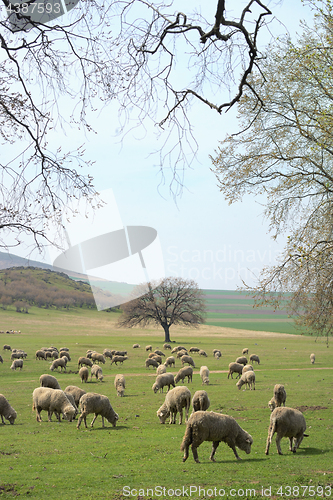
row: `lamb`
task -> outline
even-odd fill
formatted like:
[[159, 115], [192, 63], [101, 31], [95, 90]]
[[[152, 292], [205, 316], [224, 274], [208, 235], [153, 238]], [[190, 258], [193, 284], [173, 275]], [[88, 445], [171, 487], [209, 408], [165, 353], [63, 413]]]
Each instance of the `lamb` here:
[[16, 417], [17, 419], [17, 414], [13, 407], [9, 404], [8, 400], [6, 399], [4, 395], [0, 394], [0, 412], [2, 423], [3, 424], [5, 424], [4, 418], [8, 420], [12, 426], [14, 424]]
[[87, 366], [92, 367], [93, 363], [92, 362], [89, 358], [85, 357], [84, 358], [83, 356], [78, 359], [78, 368], [83, 365]]
[[152, 387], [152, 389], [156, 394], [158, 390], [163, 393], [164, 386], [168, 386], [168, 392], [170, 389], [171, 384], [174, 388], [175, 386], [175, 382], [173, 374], [169, 373], [165, 373], [157, 376], [155, 382]]
[[315, 355], [316, 354], [312, 353], [310, 355], [310, 360], [313, 365], [315, 362]]
[[188, 384], [191, 380], [192, 383], [193, 368], [189, 366], [186, 367], [182, 368], [181, 368], [176, 375], [174, 380], [176, 384], [181, 380], [183, 384], [185, 378], [188, 377]]
[[199, 355], [202, 356], [207, 357], [207, 353], [203, 350], [201, 348], [199, 351]]
[[259, 364], [260, 364], [260, 360], [258, 355], [254, 354], [253, 353], [250, 357], [250, 362], [254, 362], [254, 361], [258, 363]]
[[283, 403], [284, 407], [285, 406], [286, 396], [286, 392], [284, 386], [281, 384], [276, 384], [274, 387], [274, 394], [272, 398], [268, 403], [268, 405], [271, 411], [272, 411], [277, 407], [281, 407]]
[[243, 373], [240, 379], [236, 384], [236, 385], [240, 391], [240, 389], [245, 383], [246, 389], [248, 384], [249, 387], [251, 391], [252, 389], [252, 384], [253, 386], [253, 390], [255, 390], [255, 372], [250, 370]]
[[37, 387], [33, 392], [33, 411], [37, 410], [36, 411], [36, 419], [38, 423], [42, 421], [40, 413], [43, 409], [44, 410], [48, 411], [48, 421], [51, 421], [52, 413], [55, 412], [57, 416], [59, 423], [61, 413], [67, 420], [72, 421], [75, 413], [75, 409], [68, 399], [63, 391], [58, 389], [54, 389], [43, 387]]
[[93, 366], [91, 368], [91, 380], [93, 375], [95, 376], [97, 380], [102, 381], [104, 377], [103, 376], [102, 369], [99, 365], [95, 364], [93, 364]]
[[123, 374], [117, 374], [115, 377], [114, 384], [117, 392], [117, 396], [123, 397], [124, 396], [125, 384], [125, 378]]
[[149, 369], [150, 366], [154, 366], [152, 367], [157, 368], [159, 365], [157, 361], [155, 359], [151, 358], [147, 358], [145, 362], [145, 367]]
[[200, 371], [200, 376], [202, 381], [202, 385], [208, 385], [209, 383], [209, 370], [207, 366], [201, 366]]
[[237, 363], [245, 365], [247, 364], [247, 358], [244, 356], [240, 356], [242, 357], [238, 357], [236, 360], [236, 364]]
[[57, 380], [54, 376], [47, 374], [42, 374], [39, 379], [40, 385], [42, 387], [46, 387], [54, 389], [61, 389], [59, 384]]
[[125, 355], [126, 356], [116, 355], [115, 355], [111, 361], [111, 366], [114, 362], [117, 365], [119, 363], [123, 364], [123, 361], [127, 360], [129, 358]]
[[238, 377], [236, 378], [240, 378], [244, 365], [238, 363], [232, 362], [234, 363], [230, 363], [229, 366], [228, 379], [229, 379], [230, 374], [232, 379], [233, 377], [233, 373], [238, 373]]
[[165, 364], [162, 364], [158, 366], [156, 370], [156, 374], [159, 375], [164, 374], [162, 373], [166, 373], [166, 368]]
[[207, 392], [204, 390], [199, 390], [197, 391], [196, 391], [192, 399], [192, 405], [193, 409], [192, 413], [196, 412], [197, 411], [205, 411], [209, 408], [210, 404], [210, 400], [209, 400]]
[[46, 360], [46, 355], [45, 351], [39, 350], [37, 350], [35, 354], [35, 358], [39, 360], [42, 359]]
[[76, 386], [70, 385], [66, 387], [64, 391], [66, 394], [69, 393], [73, 396], [76, 406], [78, 406], [80, 401], [80, 399], [85, 393], [86, 395], [86, 391]]
[[94, 364], [96, 361], [100, 363], [105, 364], [105, 358], [103, 354], [97, 352], [93, 352], [95, 353], [92, 353], [91, 360], [92, 360]]
[[79, 371], [79, 375], [81, 379], [82, 384], [83, 382], [87, 383], [89, 374], [88, 368], [86, 367], [81, 367]]
[[77, 429], [79, 429], [83, 419], [87, 429], [86, 416], [89, 414], [94, 413], [94, 417], [90, 425], [92, 427], [98, 415], [101, 415], [102, 419], [102, 426], [104, 429], [104, 418], [106, 418], [115, 428], [117, 421], [119, 418], [118, 414], [114, 411], [109, 400], [107, 396], [94, 393], [86, 393], [80, 398], [81, 413], [78, 420]]
[[64, 367], [64, 371], [66, 372], [66, 362], [64, 358], [58, 358], [60, 359], [55, 359], [52, 363], [50, 367], [50, 370], [53, 371], [59, 367], [61, 368], [61, 372], [62, 371]]
[[[287, 407], [278, 407], [273, 410], [270, 417], [270, 423], [268, 431], [268, 435], [265, 453], [267, 456], [269, 453], [269, 449], [274, 433], [277, 432], [276, 440], [277, 450], [280, 455], [282, 455], [280, 444], [281, 439], [284, 437], [288, 437], [290, 441], [290, 445], [289, 450], [295, 453], [302, 441], [304, 436], [308, 436], [305, 434], [306, 424], [304, 416], [299, 410]], [[293, 438], [295, 438], [294, 447], [293, 444]]]
[[191, 356], [185, 355], [181, 357], [181, 360], [183, 367], [185, 363], [186, 363], [194, 367], [195, 367], [194, 361], [193, 360]]
[[248, 348], [244, 348], [242, 351], [243, 356], [244, 354], [248, 354], [249, 349]]
[[11, 367], [9, 367], [13, 370], [16, 370], [18, 367], [21, 371], [23, 367], [23, 360], [21, 359], [15, 359], [12, 363]]
[[185, 421], [187, 422], [188, 418], [188, 414], [191, 401], [191, 394], [188, 388], [184, 386], [180, 386], [170, 390], [167, 394], [164, 402], [161, 407], [157, 411], [157, 415], [159, 419], [161, 424], [164, 424], [170, 414], [170, 424], [175, 424], [177, 412], [179, 412], [179, 424], [182, 424], [183, 412], [183, 408], [185, 408]]
[[175, 366], [175, 360], [174, 356], [169, 356], [165, 361], [165, 366]]
[[198, 457], [197, 448], [205, 441], [211, 441], [213, 442], [210, 460], [215, 462], [214, 456], [218, 446], [221, 441], [225, 442], [233, 451], [237, 460], [241, 459], [236, 450], [236, 446], [241, 450], [249, 454], [251, 450], [253, 439], [251, 435], [241, 428], [234, 418], [228, 415], [221, 414], [210, 411], [197, 411], [191, 415], [188, 421], [184, 437], [180, 449], [184, 452], [183, 463], [187, 460], [189, 453], [189, 446], [191, 445], [194, 461], [200, 463]]

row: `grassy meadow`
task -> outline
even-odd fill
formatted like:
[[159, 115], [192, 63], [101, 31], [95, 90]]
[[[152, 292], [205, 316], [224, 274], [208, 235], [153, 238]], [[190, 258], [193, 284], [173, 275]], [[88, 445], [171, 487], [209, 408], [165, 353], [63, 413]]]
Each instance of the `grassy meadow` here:
[[[0, 310], [0, 330], [21, 330], [16, 334], [0, 334], [0, 351], [4, 361], [0, 366], [0, 392], [7, 398], [18, 414], [15, 425], [0, 425], [0, 498], [12, 498], [17, 496], [41, 499], [158, 499], [190, 498], [194, 500], [210, 498], [328, 498], [333, 495], [333, 362], [330, 348], [323, 341], [308, 337], [207, 325], [197, 329], [170, 328], [174, 345], [197, 346], [207, 351], [208, 358], [193, 355], [196, 365], [192, 383], [187, 384], [192, 394], [202, 388], [199, 372], [200, 365], [207, 365], [210, 371], [210, 384], [206, 387], [211, 403], [210, 410], [232, 415], [254, 439], [250, 456], [239, 450], [242, 461], [237, 461], [231, 449], [222, 442], [216, 453], [216, 464], [209, 461], [211, 443], [205, 442], [198, 449], [200, 464], [194, 462], [192, 453], [184, 464], [180, 447], [186, 425], [160, 425], [156, 412], [164, 400], [165, 394], [154, 394], [151, 387], [155, 379], [155, 370], [144, 368], [146, 344], [163, 350], [163, 333], [161, 329], [119, 329], [115, 326], [119, 314], [85, 310], [55, 311], [32, 307], [27, 315], [7, 310]], [[115, 429], [108, 422], [103, 430], [99, 416], [93, 427], [76, 429], [77, 421], [48, 422], [46, 413], [42, 412], [43, 421], [38, 424], [32, 409], [32, 391], [39, 386], [40, 374], [49, 373], [50, 361], [35, 361], [34, 354], [37, 349], [52, 345], [69, 348], [72, 359], [68, 364], [67, 373], [54, 373], [63, 389], [68, 385], [84, 386], [85, 391], [99, 392], [108, 396], [114, 409], [120, 416]], [[283, 456], [278, 456], [274, 437], [268, 457], [264, 454], [270, 413], [267, 403], [272, 396], [275, 382], [284, 384], [287, 392], [287, 406], [300, 408], [305, 414], [309, 437], [305, 438], [296, 454], [288, 452], [289, 439], [282, 439]], [[101, 353], [106, 348], [127, 350], [129, 359], [121, 366], [102, 365], [104, 380], [81, 384], [77, 371], [77, 360], [89, 347]], [[235, 378], [227, 380], [228, 364], [240, 355], [244, 347], [259, 355], [261, 363], [254, 366], [256, 375], [256, 391], [237, 390]], [[10, 353], [1, 349], [5, 342], [28, 353], [22, 372], [10, 370]], [[125, 398], [118, 398], [113, 384], [116, 373], [124, 373], [126, 380]], [[223, 358], [216, 360], [212, 355], [212, 348], [221, 348]], [[311, 366], [309, 356], [312, 351], [316, 354], [316, 364]], [[177, 359], [176, 368], [167, 370], [176, 374], [182, 364]], [[140, 349], [131, 348], [138, 341]], [[86, 418], [90, 425], [93, 414]]]

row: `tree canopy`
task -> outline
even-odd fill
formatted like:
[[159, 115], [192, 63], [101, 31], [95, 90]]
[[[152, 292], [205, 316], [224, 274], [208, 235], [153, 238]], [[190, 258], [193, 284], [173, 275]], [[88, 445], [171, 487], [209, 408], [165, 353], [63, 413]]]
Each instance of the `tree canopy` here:
[[315, 18], [312, 28], [304, 24], [301, 36], [295, 45], [288, 39], [281, 40], [276, 47], [269, 47], [259, 70], [252, 73], [250, 83], [252, 91], [246, 90], [238, 105], [242, 132], [225, 139], [212, 159], [220, 190], [231, 204], [239, 200], [246, 194], [262, 194], [266, 197], [265, 212], [274, 238], [287, 233], [288, 237], [286, 247], [278, 265], [264, 269], [259, 279], [258, 286], [252, 289], [256, 294], [258, 304], [273, 303], [278, 307], [286, 291], [291, 294], [288, 300], [290, 309], [300, 327], [318, 334], [328, 334], [333, 332], [333, 283], [332, 260], [333, 236], [333, 85], [333, 20], [331, 3], [312, 0]]
[[139, 286], [142, 292], [140, 297], [123, 305], [123, 313], [117, 324], [123, 327], [146, 326], [150, 324], [154, 324], [162, 326], [165, 334], [165, 342], [170, 342], [170, 327], [173, 325], [179, 325], [196, 327], [204, 322], [206, 308], [203, 294], [194, 281], [170, 277], [162, 280], [160, 284], [149, 283]]

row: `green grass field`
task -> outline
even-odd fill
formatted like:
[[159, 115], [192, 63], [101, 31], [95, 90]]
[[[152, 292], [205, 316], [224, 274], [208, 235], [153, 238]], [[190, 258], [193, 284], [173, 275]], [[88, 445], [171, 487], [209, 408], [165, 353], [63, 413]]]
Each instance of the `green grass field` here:
[[[221, 442], [216, 454], [216, 464], [209, 461], [211, 443], [203, 443], [198, 449], [200, 464], [194, 462], [192, 454], [184, 464], [180, 447], [186, 425], [161, 425], [155, 413], [164, 400], [165, 394], [154, 394], [151, 388], [156, 376], [153, 369], [145, 370], [145, 345], [152, 344], [154, 349], [163, 346], [163, 331], [155, 328], [125, 330], [116, 328], [117, 314], [85, 310], [59, 311], [32, 308], [28, 314], [20, 314], [9, 311], [0, 311], [0, 330], [21, 330], [20, 334], [0, 334], [0, 346], [8, 342], [13, 347], [26, 350], [28, 357], [21, 372], [10, 370], [10, 352], [0, 350], [5, 363], [0, 364], [0, 393], [4, 394], [18, 413], [15, 425], [0, 425], [0, 498], [12, 498], [17, 495], [37, 499], [161, 499], [190, 498], [194, 500], [213, 498], [330, 498], [333, 494], [333, 365], [330, 347], [322, 340], [299, 336], [240, 330], [209, 325], [196, 329], [171, 328], [171, 337], [176, 345], [197, 346], [209, 353], [206, 359], [193, 354], [196, 365], [193, 380], [188, 386], [192, 394], [203, 387], [198, 373], [201, 365], [207, 365], [210, 370], [210, 384], [206, 387], [211, 403], [210, 410], [229, 414], [254, 437], [250, 456], [239, 450], [242, 461], [237, 462], [231, 449]], [[38, 385], [41, 373], [50, 373], [50, 362], [34, 360], [34, 353], [39, 348], [51, 345], [69, 347], [72, 358], [65, 373], [54, 373], [63, 389], [70, 384], [81, 386], [86, 390], [107, 395], [120, 419], [115, 429], [109, 423], [103, 430], [99, 416], [93, 428], [76, 430], [76, 422], [48, 422], [46, 413], [42, 412], [43, 422], [37, 423], [32, 408], [32, 392]], [[287, 406], [303, 408], [309, 435], [295, 455], [288, 451], [289, 439], [282, 440], [283, 456], [278, 456], [274, 440], [268, 457], [264, 453], [270, 414], [267, 404], [272, 395], [274, 383], [284, 383], [287, 393]], [[77, 372], [77, 360], [89, 347], [101, 352], [105, 347], [128, 350], [129, 359], [121, 366], [102, 365], [104, 381], [81, 384]], [[262, 364], [255, 365], [256, 391], [237, 390], [235, 380], [227, 379], [228, 364], [241, 354], [244, 347], [259, 355]], [[125, 398], [117, 397], [113, 382], [116, 373], [124, 373], [126, 380]], [[222, 357], [219, 361], [212, 357], [212, 348], [221, 348]], [[316, 354], [316, 365], [310, 365], [309, 356], [312, 351]], [[175, 369], [169, 370], [176, 374], [182, 364], [177, 360]], [[131, 348], [138, 341], [140, 349]]]

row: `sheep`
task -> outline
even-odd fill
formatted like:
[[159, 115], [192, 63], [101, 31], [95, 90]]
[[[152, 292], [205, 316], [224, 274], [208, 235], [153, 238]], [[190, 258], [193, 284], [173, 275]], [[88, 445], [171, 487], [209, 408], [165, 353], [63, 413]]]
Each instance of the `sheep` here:
[[169, 356], [165, 361], [165, 363], [164, 361], [165, 366], [175, 366], [175, 360], [174, 356]]
[[162, 357], [165, 357], [165, 354], [160, 350], [157, 349], [153, 352], [156, 354]]
[[182, 368], [181, 368], [176, 375], [174, 380], [176, 384], [181, 380], [183, 384], [185, 378], [188, 377], [188, 384], [191, 380], [192, 383], [193, 368], [189, 366], [186, 367]]
[[73, 419], [75, 419], [78, 413], [78, 408], [75, 402], [74, 396], [69, 392], [64, 391], [65, 394], [67, 398], [74, 408], [75, 410], [75, 412], [73, 416]]
[[149, 352], [147, 351], [152, 351], [152, 345], [147, 345], [145, 348], [146, 351]]
[[88, 368], [86, 367], [81, 367], [79, 371], [79, 375], [81, 379], [82, 384], [83, 382], [87, 383], [89, 374]]
[[247, 363], [248, 362], [246, 357], [244, 356], [240, 356], [242, 357], [238, 357], [235, 362], [241, 364], [246, 365]]
[[214, 354], [214, 357], [217, 359], [219, 359], [222, 355], [220, 351], [216, 351]]
[[213, 349], [213, 355], [217, 354], [215, 353], [218, 352], [222, 354], [220, 349]]
[[268, 403], [268, 405], [271, 411], [272, 411], [277, 407], [281, 407], [283, 403], [284, 407], [285, 406], [286, 396], [286, 392], [284, 386], [281, 384], [276, 384], [274, 387], [274, 394], [272, 398]]
[[157, 368], [159, 365], [155, 359], [151, 358], [147, 358], [145, 361], [145, 367], [149, 369], [150, 366], [154, 366], [152, 367]]
[[14, 351], [16, 352], [12, 351], [10, 359], [12, 361], [16, 359], [20, 359], [25, 358], [27, 357], [27, 353], [26, 355], [25, 351], [19, 350]]
[[219, 444], [222, 440], [232, 449], [237, 460], [241, 460], [236, 450], [236, 446], [241, 450], [249, 454], [251, 450], [253, 439], [251, 435], [241, 428], [234, 418], [228, 415], [221, 414], [210, 411], [197, 411], [191, 415], [187, 423], [184, 437], [180, 449], [184, 452], [183, 463], [187, 460], [189, 453], [189, 446], [191, 445], [194, 461], [200, 463], [198, 457], [197, 448], [205, 441], [211, 441], [213, 442], [210, 460], [215, 462], [214, 455]]
[[106, 418], [115, 428], [117, 421], [119, 418], [118, 414], [114, 411], [109, 400], [107, 396], [94, 393], [86, 393], [80, 398], [81, 413], [78, 420], [77, 429], [79, 429], [83, 419], [87, 429], [86, 416], [89, 414], [94, 413], [94, 417], [90, 425], [92, 427], [98, 415], [101, 415], [102, 419], [102, 426], [104, 429], [104, 418]]
[[195, 364], [191, 356], [185, 355], [181, 357], [181, 362], [184, 367], [185, 362], [186, 363], [194, 367], [195, 367]]
[[183, 386], [179, 386], [170, 390], [167, 394], [164, 402], [161, 407], [157, 411], [157, 415], [159, 419], [161, 424], [164, 424], [170, 414], [170, 424], [175, 424], [177, 412], [179, 412], [179, 424], [182, 424], [183, 412], [183, 408], [185, 408], [185, 421], [187, 422], [188, 418], [188, 414], [191, 401], [191, 393], [187, 387]]
[[246, 372], [242, 374], [240, 379], [236, 384], [237, 388], [238, 387], [239, 391], [245, 383], [246, 389], [248, 384], [249, 387], [251, 391], [252, 389], [252, 384], [253, 386], [253, 390], [255, 390], [255, 375], [254, 371], [253, 371], [249, 370], [251, 371], [246, 371]]
[[[268, 435], [265, 453], [267, 455], [269, 454], [269, 450], [272, 439], [275, 432], [277, 433], [276, 442], [278, 454], [282, 455], [280, 444], [281, 439], [284, 437], [288, 437], [290, 441], [290, 445], [289, 450], [295, 453], [302, 441], [304, 436], [309, 436], [305, 434], [306, 426], [304, 415], [299, 410], [287, 407], [277, 407], [272, 411], [270, 418], [270, 423], [268, 431]], [[295, 438], [294, 445], [293, 444], [293, 438]]]
[[5, 424], [4, 418], [8, 420], [12, 426], [14, 424], [16, 417], [17, 419], [17, 414], [13, 407], [9, 404], [8, 400], [6, 399], [4, 395], [0, 394], [0, 412], [2, 423], [2, 424], [6, 425]]
[[87, 366], [92, 367], [93, 363], [92, 362], [89, 358], [85, 357], [84, 358], [83, 356], [78, 359], [78, 368], [83, 365]]
[[10, 345], [6, 344], [4, 344], [3, 349], [3, 350], [7, 350], [11, 351], [12, 350]]
[[39, 360], [42, 359], [46, 360], [46, 354], [45, 352], [41, 350], [37, 350], [35, 354], [35, 358]]
[[[69, 348], [67, 347], [62, 347], [58, 350], [61, 351], [65, 351], [69, 352]], [[50, 347], [53, 349], [57, 349], [56, 347], [52, 346]]]
[[46, 387], [54, 389], [61, 389], [59, 384], [57, 380], [54, 376], [47, 374], [42, 374], [39, 379], [40, 385], [42, 387]]
[[104, 349], [103, 352], [104, 357], [107, 358], [111, 359], [112, 360], [113, 355], [110, 349]]
[[170, 373], [163, 373], [165, 374], [158, 375], [156, 378], [155, 382], [152, 387], [152, 389], [156, 394], [158, 390], [163, 393], [164, 386], [168, 386], [168, 390], [169, 392], [171, 384], [175, 388], [175, 384], [174, 375]]
[[117, 350], [113, 352], [113, 355], [118, 356], [125, 356], [127, 355], [127, 351], [121, 351]]
[[311, 352], [310, 357], [311, 364], [314, 364], [315, 362], [315, 355], [316, 354], [312, 353]]
[[167, 343], [164, 343], [163, 346], [164, 349], [168, 349], [171, 350], [171, 345]]
[[111, 366], [114, 362], [117, 365], [119, 363], [123, 364], [123, 361], [127, 360], [129, 358], [125, 355], [126, 356], [116, 355], [115, 355], [111, 361]]
[[1, 355], [0, 356], [0, 362], [3, 363], [3, 359]]
[[157, 367], [156, 372], [157, 375], [162, 375], [160, 374], [166, 373], [166, 365], [164, 364], [162, 364]]
[[177, 358], [178, 359], [182, 357], [184, 355], [188, 355], [188, 351], [186, 350], [182, 350], [178, 351], [176, 356]]
[[244, 365], [234, 362], [233, 362], [229, 364], [228, 379], [229, 379], [230, 374], [232, 379], [233, 377], [233, 373], [238, 373], [238, 377], [236, 378], [240, 378]]
[[244, 348], [242, 351], [243, 356], [244, 354], [248, 354], [249, 349], [248, 348]]
[[65, 394], [63, 390], [49, 388], [45, 387], [37, 387], [33, 392], [33, 411], [36, 411], [36, 419], [38, 423], [42, 421], [40, 413], [43, 409], [44, 410], [48, 411], [48, 421], [51, 421], [52, 413], [55, 412], [57, 416], [59, 423], [61, 413], [67, 420], [72, 421], [75, 413], [75, 409], [68, 399]]
[[189, 349], [189, 353], [197, 353], [201, 350], [197, 347], [192, 347]]
[[248, 364], [244, 366], [242, 370], [242, 374], [248, 371], [254, 371], [253, 368], [253, 366], [249, 364]]
[[75, 403], [78, 407], [80, 400], [80, 399], [85, 393], [86, 395], [86, 391], [76, 386], [70, 385], [66, 387], [64, 391], [66, 394], [69, 393], [73, 396]]
[[61, 368], [61, 372], [62, 371], [64, 367], [64, 371], [66, 372], [66, 363], [65, 358], [58, 358], [60, 359], [55, 359], [52, 363], [50, 367], [50, 370], [53, 371], [59, 367]]
[[95, 363], [96, 361], [100, 363], [105, 364], [105, 359], [104, 355], [100, 353], [94, 352], [91, 357], [92, 362]]
[[154, 356], [150, 359], [154, 359], [154, 360], [158, 362], [156, 363], [162, 364], [162, 357], [160, 355], [156, 354], [154, 354]]
[[117, 374], [115, 377], [114, 384], [117, 392], [117, 396], [123, 397], [124, 396], [125, 384], [125, 378], [123, 374]]
[[71, 357], [68, 351], [62, 350], [60, 351], [58, 356], [61, 357], [65, 356], [66, 358], [67, 356], [68, 361], [71, 361]]
[[23, 360], [21, 359], [15, 359], [12, 363], [11, 367], [9, 368], [15, 371], [18, 367], [21, 371], [23, 367]]
[[184, 350], [186, 351], [186, 348], [183, 346], [176, 346], [178, 347], [174, 347], [171, 352], [173, 354], [179, 351]]
[[254, 354], [253, 353], [250, 357], [250, 362], [254, 362], [254, 361], [258, 364], [260, 364], [260, 360], [258, 355]]
[[202, 356], [207, 357], [207, 353], [203, 350], [201, 348], [199, 351], [199, 355]]
[[202, 381], [202, 385], [208, 385], [209, 383], [209, 370], [207, 366], [201, 366], [200, 371], [200, 376]]
[[140, 346], [137, 342], [135, 345], [134, 343], [132, 347], [134, 348], [132, 349], [140, 348]]
[[209, 400], [207, 392], [204, 390], [199, 390], [197, 391], [196, 391], [192, 399], [192, 405], [193, 409], [192, 413], [196, 412], [197, 411], [205, 411], [209, 408], [210, 404], [210, 400]]
[[91, 368], [91, 380], [93, 375], [95, 376], [97, 380], [102, 381], [104, 377], [103, 376], [102, 369], [99, 365], [95, 364], [93, 364], [93, 366]]

